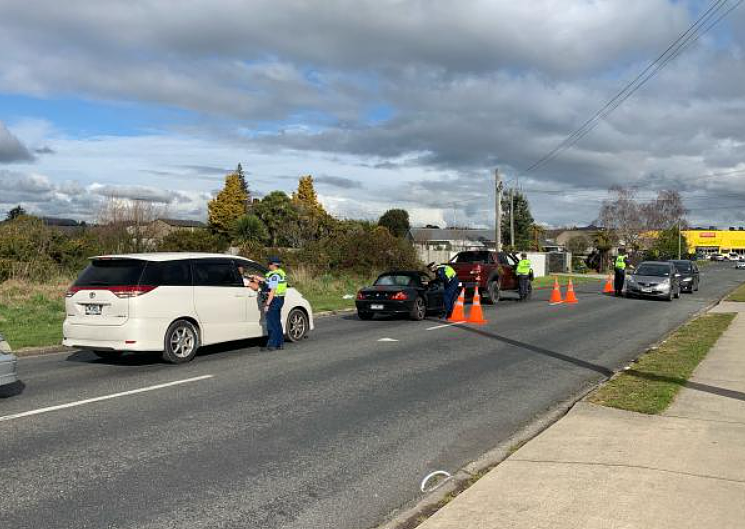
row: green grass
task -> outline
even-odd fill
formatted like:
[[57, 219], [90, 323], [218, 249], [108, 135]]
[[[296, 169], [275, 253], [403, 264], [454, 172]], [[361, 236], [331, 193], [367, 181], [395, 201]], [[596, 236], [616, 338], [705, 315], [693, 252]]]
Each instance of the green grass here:
[[657, 348], [649, 351], [627, 370], [622, 372], [603, 385], [588, 398], [589, 401], [600, 405], [648, 414], [659, 414], [668, 407], [677, 393], [720, 336], [725, 331], [732, 321], [734, 314], [724, 313], [709, 313], [696, 318], [676, 331]]
[[378, 275], [362, 276], [345, 275], [337, 276], [327, 275], [315, 276], [311, 275], [302, 270], [298, 270], [290, 274], [291, 284], [297, 288], [310, 303], [314, 312], [338, 310], [354, 308], [357, 291], [364, 286], [369, 286]]
[[731, 294], [725, 299], [728, 301], [745, 302], [745, 283], [739, 287]]
[[60, 345], [62, 337], [62, 323], [64, 319], [64, 290], [69, 283], [66, 279], [48, 284], [41, 285], [15, 281], [6, 281], [0, 285], [0, 330], [13, 350], [29, 347]]
[[554, 276], [551, 275], [547, 276], [535, 278], [532, 286], [536, 288], [553, 286], [555, 276], [561, 286], [567, 285], [570, 278], [574, 285], [585, 283], [596, 283], [601, 284], [602, 280], [592, 277], [588, 277], [581, 275], [574, 275], [570, 276], [564, 275]]

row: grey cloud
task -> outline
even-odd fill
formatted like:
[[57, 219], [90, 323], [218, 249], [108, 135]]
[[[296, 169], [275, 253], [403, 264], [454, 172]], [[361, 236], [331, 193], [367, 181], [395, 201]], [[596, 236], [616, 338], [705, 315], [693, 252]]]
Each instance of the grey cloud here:
[[44, 146], [39, 148], [34, 149], [35, 154], [55, 154], [56, 152], [55, 150], [48, 146]]
[[359, 189], [363, 187], [361, 182], [349, 178], [326, 175], [321, 175], [317, 177], [314, 177], [314, 181], [321, 184], [344, 189]]
[[137, 200], [149, 201], [166, 204], [170, 203], [178, 198], [178, 193], [168, 190], [142, 186], [103, 185], [98, 184], [91, 187], [91, 192], [100, 196]]
[[24, 144], [9, 131], [5, 125], [0, 120], [0, 163], [24, 162], [34, 160], [33, 156]]

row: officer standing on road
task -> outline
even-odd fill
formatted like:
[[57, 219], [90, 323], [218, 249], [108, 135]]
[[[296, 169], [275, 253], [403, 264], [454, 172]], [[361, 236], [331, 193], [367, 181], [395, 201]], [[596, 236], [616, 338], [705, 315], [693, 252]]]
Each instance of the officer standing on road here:
[[625, 249], [619, 249], [619, 253], [615, 260], [614, 267], [614, 288], [616, 296], [621, 296], [625, 280], [625, 273], [627, 268], [632, 268], [628, 260]]
[[438, 280], [443, 283], [444, 291], [444, 298], [445, 318], [449, 317], [452, 313], [454, 307], [458, 296], [458, 290], [459, 282], [456, 271], [450, 266], [446, 264], [437, 265], [433, 262], [428, 265], [428, 268], [434, 272]]
[[518, 283], [519, 297], [520, 301], [525, 301], [527, 298], [531, 282], [533, 278], [533, 272], [531, 262], [527, 259], [527, 255], [524, 251], [520, 256], [521, 258], [516, 267], [516, 274], [518, 277]]
[[258, 275], [253, 278], [265, 284], [269, 291], [267, 299], [264, 306], [266, 317], [268, 336], [267, 347], [263, 350], [270, 351], [279, 350], [284, 348], [284, 333], [281, 320], [281, 315], [287, 289], [287, 285], [286, 274], [280, 266], [282, 261], [278, 258], [274, 257], [269, 259], [268, 266], [270, 270], [264, 279]]

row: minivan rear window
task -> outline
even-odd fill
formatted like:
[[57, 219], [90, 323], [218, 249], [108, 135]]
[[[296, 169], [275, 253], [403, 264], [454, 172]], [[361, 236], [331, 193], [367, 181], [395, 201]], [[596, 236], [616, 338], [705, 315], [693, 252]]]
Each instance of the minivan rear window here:
[[130, 259], [95, 259], [89, 265], [79, 276], [73, 286], [82, 287], [137, 286], [144, 270], [146, 265], [146, 261]]

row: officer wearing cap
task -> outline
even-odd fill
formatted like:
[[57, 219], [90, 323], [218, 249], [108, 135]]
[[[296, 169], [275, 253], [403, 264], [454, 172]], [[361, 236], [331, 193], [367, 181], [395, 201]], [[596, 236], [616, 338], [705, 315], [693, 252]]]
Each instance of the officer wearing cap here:
[[281, 269], [281, 260], [276, 257], [271, 257], [268, 262], [269, 271], [265, 277], [254, 276], [254, 279], [263, 283], [268, 290], [268, 296], [264, 306], [266, 317], [268, 336], [268, 341], [265, 350], [272, 351], [284, 348], [284, 333], [282, 325], [281, 316], [287, 289], [286, 273]]

